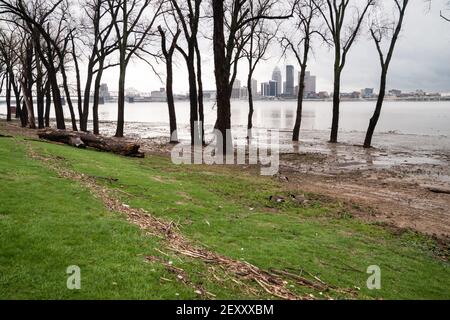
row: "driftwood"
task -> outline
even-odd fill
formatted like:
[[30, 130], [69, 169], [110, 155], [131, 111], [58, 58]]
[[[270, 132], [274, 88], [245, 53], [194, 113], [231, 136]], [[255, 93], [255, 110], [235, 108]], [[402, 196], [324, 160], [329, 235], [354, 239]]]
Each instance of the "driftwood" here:
[[448, 188], [433, 186], [428, 186], [427, 189], [432, 192], [434, 193], [443, 194], [450, 194], [450, 189]]
[[89, 133], [50, 129], [39, 130], [38, 134], [39, 138], [51, 141], [58, 142], [73, 146], [79, 148], [84, 148], [88, 147], [103, 151], [110, 152], [121, 155], [131, 157], [136, 157], [143, 158], [145, 154], [139, 151], [140, 145], [132, 142], [121, 139], [110, 138], [99, 136]]

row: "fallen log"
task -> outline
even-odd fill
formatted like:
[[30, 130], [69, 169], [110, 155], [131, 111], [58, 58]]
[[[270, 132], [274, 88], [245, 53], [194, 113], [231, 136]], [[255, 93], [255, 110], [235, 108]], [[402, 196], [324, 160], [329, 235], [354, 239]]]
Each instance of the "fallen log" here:
[[110, 152], [121, 155], [131, 157], [136, 157], [143, 158], [145, 154], [139, 151], [140, 145], [136, 143], [122, 139], [104, 137], [95, 135], [90, 133], [69, 131], [52, 129], [44, 129], [37, 132], [40, 139], [63, 143], [69, 145], [79, 148], [85, 148], [87, 147], [96, 149], [102, 151]]
[[448, 188], [441, 187], [435, 186], [428, 186], [427, 189], [431, 192], [439, 194], [450, 194], [450, 189]]

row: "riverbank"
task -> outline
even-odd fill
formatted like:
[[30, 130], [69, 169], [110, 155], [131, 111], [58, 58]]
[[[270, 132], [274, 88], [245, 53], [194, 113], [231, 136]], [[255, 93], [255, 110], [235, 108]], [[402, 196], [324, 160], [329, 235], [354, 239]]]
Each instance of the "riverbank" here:
[[[293, 175], [270, 178], [258, 176], [256, 168], [202, 166], [176, 166], [156, 148], [144, 159], [130, 159], [110, 154], [35, 141], [34, 132], [0, 121], [0, 134], [12, 136], [0, 138], [0, 162], [2, 186], [0, 206], [0, 263], [0, 298], [92, 299], [97, 298], [185, 299], [264, 299], [271, 298], [294, 299], [401, 299], [414, 298], [445, 299], [449, 297], [450, 288], [444, 279], [449, 278], [448, 249], [443, 241], [408, 230], [395, 229], [358, 218], [358, 214], [371, 215], [370, 209], [304, 190], [305, 184]], [[67, 291], [65, 270], [70, 264], [81, 267], [81, 290]], [[382, 290], [367, 289], [367, 267], [378, 264], [382, 271]]]
[[[392, 133], [376, 134], [375, 139], [379, 147], [368, 150], [352, 143], [359, 140], [363, 134], [357, 132], [341, 133], [341, 144], [327, 144], [328, 132], [302, 130], [301, 143], [293, 144], [290, 140], [290, 132], [280, 132], [280, 149], [281, 153], [279, 179], [289, 187], [300, 188], [305, 191], [324, 195], [333, 199], [368, 208], [370, 214], [356, 213], [358, 217], [366, 221], [384, 224], [400, 229], [411, 229], [447, 241], [450, 237], [450, 195], [431, 191], [437, 189], [450, 190], [450, 149], [448, 137], [408, 135]], [[172, 147], [168, 142], [166, 128], [136, 123], [127, 123], [127, 132], [134, 132], [127, 137], [137, 140], [141, 145], [142, 152], [169, 157]], [[14, 122], [9, 124], [1, 120], [3, 130], [16, 134], [21, 134], [36, 138], [36, 131], [21, 128]], [[104, 121], [101, 126], [106, 135], [114, 135], [115, 123]], [[244, 170], [253, 170], [251, 166], [243, 166]]]

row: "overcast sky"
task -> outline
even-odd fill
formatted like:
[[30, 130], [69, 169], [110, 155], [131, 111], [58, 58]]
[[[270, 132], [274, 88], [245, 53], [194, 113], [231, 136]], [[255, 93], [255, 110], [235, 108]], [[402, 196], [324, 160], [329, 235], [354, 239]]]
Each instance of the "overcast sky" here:
[[[423, 0], [411, 0], [406, 16], [403, 30], [396, 49], [388, 78], [388, 89], [394, 88], [409, 91], [420, 89], [430, 92], [436, 91], [450, 93], [450, 24], [439, 17], [439, 12], [448, 0], [433, 0], [433, 5], [430, 10]], [[378, 57], [374, 44], [370, 39], [365, 29], [350, 52], [342, 81], [342, 91], [352, 91], [367, 87], [378, 88], [380, 70]], [[310, 60], [309, 68], [312, 73], [317, 76], [317, 91], [332, 91], [333, 51], [319, 44], [315, 47], [315, 55]], [[127, 78], [127, 88], [133, 87], [142, 92], [149, 92], [164, 86], [160, 80], [145, 63], [135, 61], [130, 65]], [[268, 60], [261, 63], [256, 71], [255, 77], [259, 83], [270, 80], [273, 69], [277, 65], [282, 69], [284, 78], [285, 64], [292, 64], [296, 66], [294, 58], [280, 58], [279, 46], [275, 44], [269, 53]], [[203, 78], [205, 90], [215, 90], [212, 44], [206, 40], [202, 43], [203, 66]], [[174, 90], [178, 93], [186, 93], [188, 89], [186, 73], [183, 60], [179, 56], [174, 74]], [[117, 90], [117, 70], [111, 70], [106, 73], [103, 82], [107, 82], [111, 90]], [[238, 77], [244, 84], [246, 80], [246, 62], [242, 61]], [[164, 78], [164, 64], [156, 67]]]

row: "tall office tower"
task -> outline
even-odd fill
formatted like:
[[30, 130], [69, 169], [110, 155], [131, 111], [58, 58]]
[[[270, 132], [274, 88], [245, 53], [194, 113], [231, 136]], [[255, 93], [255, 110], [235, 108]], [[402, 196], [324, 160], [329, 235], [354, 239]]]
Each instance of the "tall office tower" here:
[[276, 80], [273, 80], [269, 81], [269, 92], [268, 96], [272, 97], [276, 97], [280, 95], [278, 94], [279, 90], [279, 82], [275, 81]]
[[294, 94], [294, 66], [290, 65], [287, 65], [286, 68], [286, 85], [285, 94], [291, 96], [295, 95]]
[[232, 94], [231, 98], [234, 99], [240, 99], [241, 97], [241, 81], [236, 79], [234, 82], [232, 90]]
[[282, 91], [282, 87], [283, 83], [281, 69], [280, 71], [279, 67], [276, 67], [273, 72], [272, 77], [272, 81], [278, 82], [277, 83], [277, 89], [275, 97], [281, 95]]
[[[316, 76], [312, 76], [310, 72], [308, 70], [305, 75], [305, 95], [311, 94], [315, 94], [316, 92]], [[299, 76], [300, 78], [300, 73]]]
[[257, 89], [258, 83], [256, 79], [252, 79], [251, 81], [252, 89], [252, 94], [254, 97], [257, 96]]

